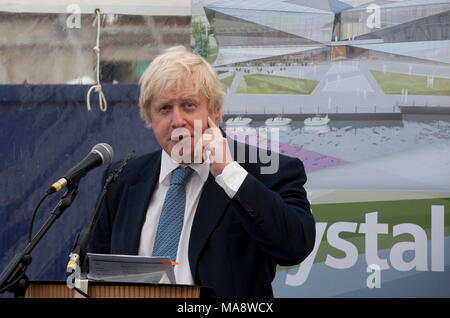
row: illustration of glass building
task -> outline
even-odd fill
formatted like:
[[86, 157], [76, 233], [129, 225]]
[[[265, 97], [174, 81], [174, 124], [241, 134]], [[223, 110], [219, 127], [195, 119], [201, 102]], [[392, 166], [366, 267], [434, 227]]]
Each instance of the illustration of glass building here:
[[[293, 0], [289, 1], [271, 0], [221, 0], [204, 6], [210, 29], [218, 45], [218, 51], [214, 63], [217, 68], [244, 67], [259, 67], [259, 73], [266, 72], [265, 66], [286, 66], [290, 67], [315, 66], [313, 73], [306, 69], [298, 77], [319, 82], [314, 89], [299, 95], [328, 94], [328, 99], [321, 100], [319, 95], [312, 99], [302, 96], [305, 103], [328, 104], [329, 108], [335, 109], [328, 100], [338, 101], [341, 112], [349, 112], [348, 98], [345, 94], [352, 93], [352, 105], [377, 104], [396, 112], [395, 105], [418, 106], [449, 106], [450, 84], [450, 0], [418, 0], [400, 1], [378, 0], [373, 1], [357, 0]], [[234, 92], [253, 93], [247, 90]]]

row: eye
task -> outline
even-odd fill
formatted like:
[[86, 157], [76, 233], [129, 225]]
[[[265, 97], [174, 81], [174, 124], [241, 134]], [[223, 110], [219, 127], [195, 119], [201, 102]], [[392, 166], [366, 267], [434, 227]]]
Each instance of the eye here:
[[169, 105], [162, 105], [159, 110], [161, 111], [159, 112], [168, 112], [170, 110], [171, 106]]
[[185, 102], [185, 107], [188, 108], [194, 108], [195, 106], [195, 104], [193, 103], [187, 102], [186, 104]]

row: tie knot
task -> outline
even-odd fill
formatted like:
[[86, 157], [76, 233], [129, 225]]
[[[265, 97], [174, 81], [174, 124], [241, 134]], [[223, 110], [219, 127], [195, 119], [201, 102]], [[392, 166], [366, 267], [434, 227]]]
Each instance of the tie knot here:
[[178, 184], [179, 185], [185, 185], [189, 179], [193, 172], [193, 169], [189, 167], [181, 168], [183, 167], [179, 167], [173, 171], [171, 177], [170, 185]]

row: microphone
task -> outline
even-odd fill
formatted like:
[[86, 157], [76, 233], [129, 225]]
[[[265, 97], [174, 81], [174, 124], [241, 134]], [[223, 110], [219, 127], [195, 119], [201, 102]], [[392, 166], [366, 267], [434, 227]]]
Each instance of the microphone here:
[[66, 186], [70, 188], [78, 183], [81, 178], [85, 176], [87, 172], [103, 164], [108, 164], [112, 161], [114, 154], [112, 147], [106, 143], [100, 143], [95, 145], [87, 156], [76, 165], [66, 172], [64, 176], [56, 182], [48, 189], [47, 194], [51, 194], [60, 190]]

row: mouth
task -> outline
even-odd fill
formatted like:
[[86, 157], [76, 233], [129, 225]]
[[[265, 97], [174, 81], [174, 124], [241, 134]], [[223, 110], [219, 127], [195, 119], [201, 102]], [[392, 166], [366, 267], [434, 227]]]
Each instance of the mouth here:
[[182, 134], [178, 135], [174, 134], [176, 135], [172, 135], [170, 139], [171, 141], [175, 141], [179, 142], [186, 139], [190, 139], [191, 137], [190, 135]]
[[192, 142], [193, 144], [193, 139], [189, 133], [185, 132], [186, 133], [172, 133], [171, 137], [169, 138], [170, 142], [169, 151], [170, 155], [175, 161], [180, 162], [189, 162], [191, 155], [193, 147]]

